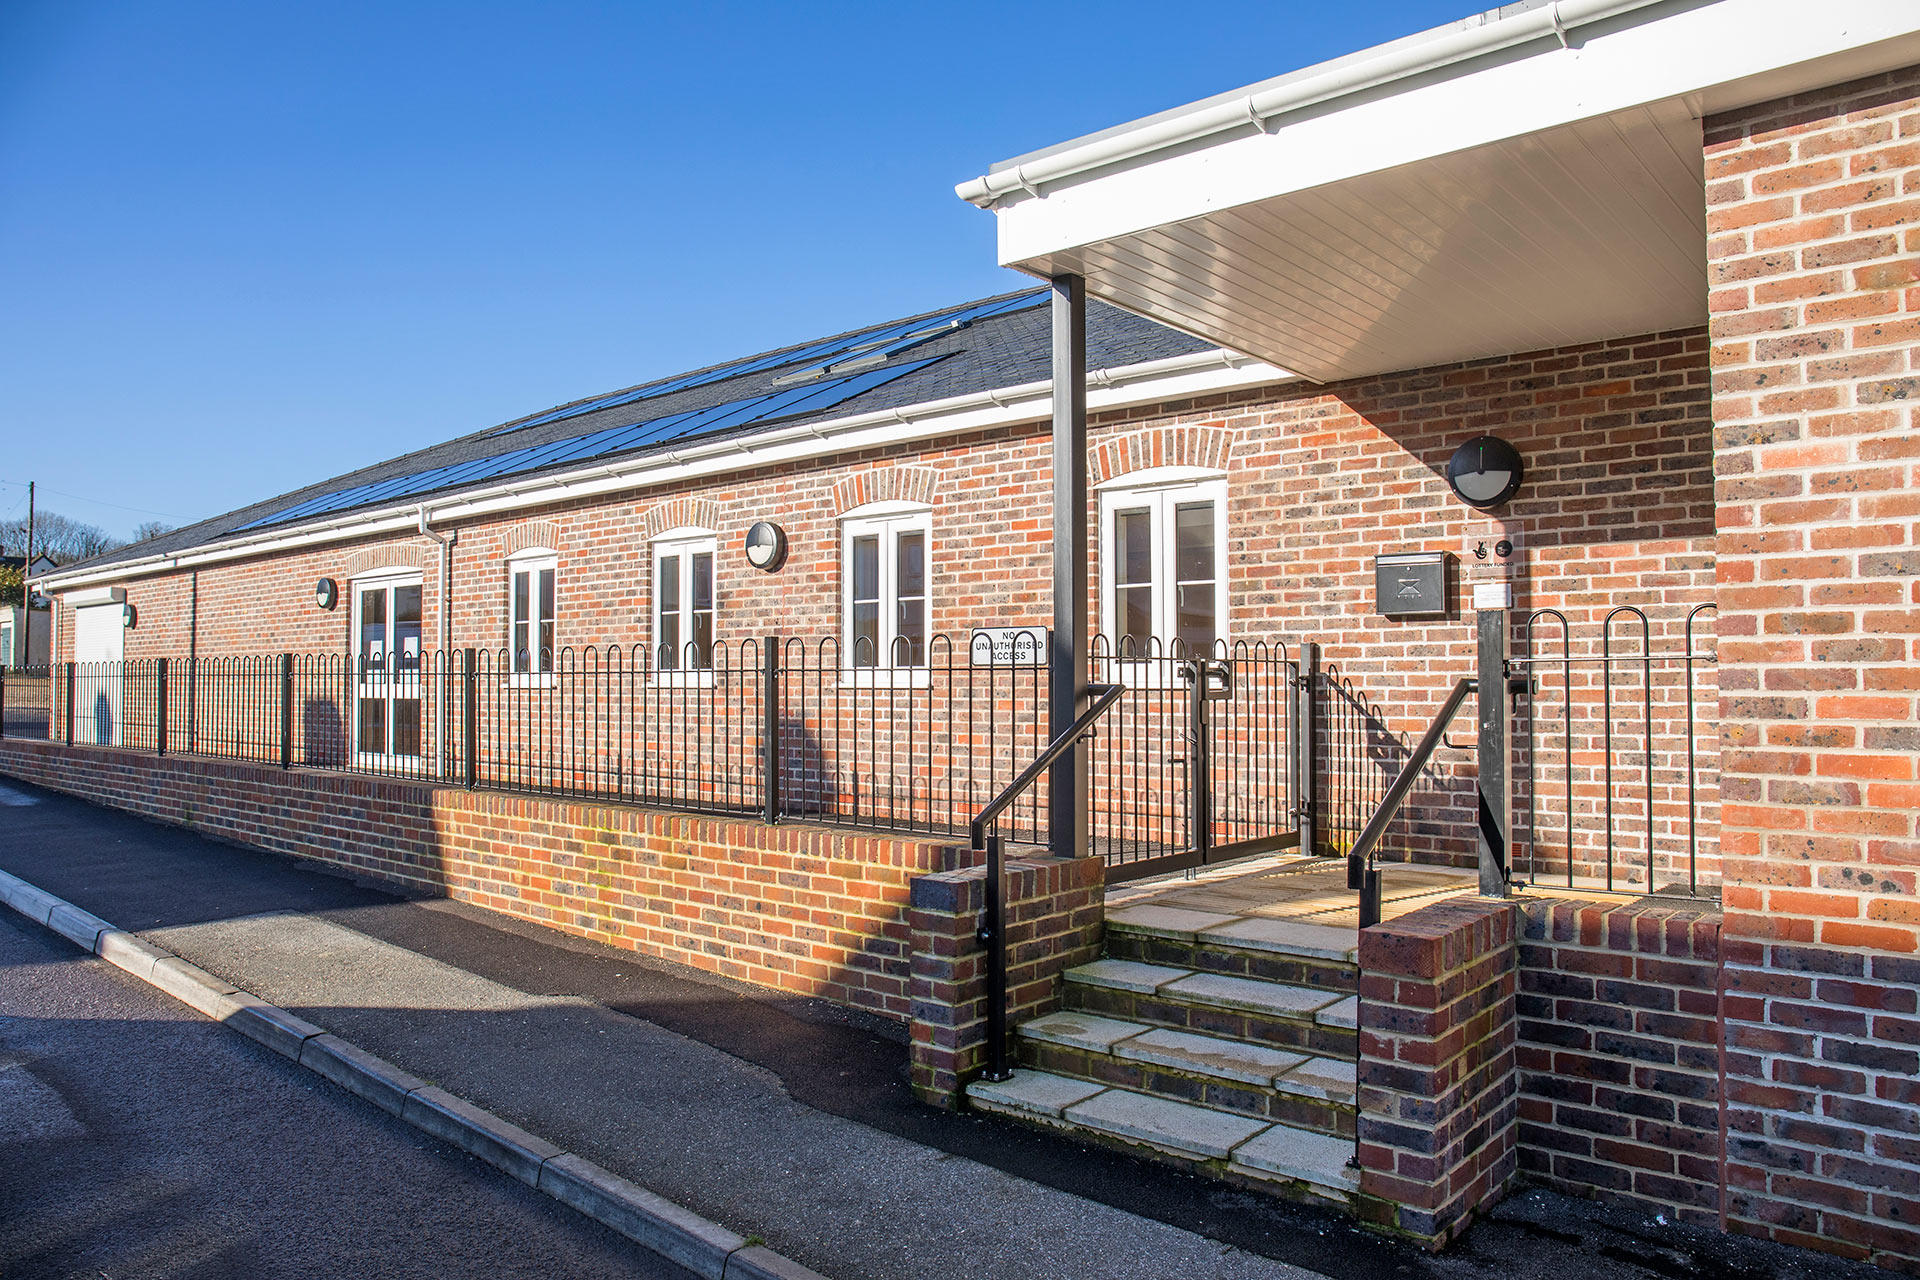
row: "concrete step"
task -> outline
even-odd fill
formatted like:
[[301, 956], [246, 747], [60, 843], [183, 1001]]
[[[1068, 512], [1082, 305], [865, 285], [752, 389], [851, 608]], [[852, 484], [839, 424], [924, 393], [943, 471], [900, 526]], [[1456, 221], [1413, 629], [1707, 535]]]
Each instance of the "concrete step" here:
[[1353, 1062], [1075, 1011], [1063, 1011], [1026, 1021], [1019, 1028], [1019, 1061], [1030, 1067], [1350, 1138], [1355, 1133]]
[[1270, 1046], [1322, 1057], [1352, 1060], [1356, 1049], [1357, 998], [1327, 990], [1124, 960], [1104, 959], [1067, 971], [1064, 997], [1069, 1010]]
[[982, 1110], [1073, 1133], [1107, 1145], [1119, 1146], [1216, 1176], [1227, 1176], [1294, 1197], [1347, 1203], [1358, 1186], [1358, 1173], [1348, 1162], [1353, 1153], [1352, 1141], [1116, 1087], [1106, 1087], [1033, 1069], [1020, 1069], [1006, 1082], [975, 1081], [966, 1091], [970, 1103]]
[[1216, 913], [1143, 904], [1116, 908], [1107, 914], [1105, 954], [1109, 957], [1350, 993], [1358, 990], [1357, 931], [1294, 920], [1230, 916]]

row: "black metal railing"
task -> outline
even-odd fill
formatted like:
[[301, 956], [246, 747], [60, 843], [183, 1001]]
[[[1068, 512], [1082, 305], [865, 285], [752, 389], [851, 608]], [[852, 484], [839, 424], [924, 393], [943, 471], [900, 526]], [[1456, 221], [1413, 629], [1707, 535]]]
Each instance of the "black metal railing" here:
[[1088, 703], [1069, 726], [1045, 745], [1036, 757], [974, 816], [969, 825], [970, 846], [986, 867], [986, 898], [984, 920], [977, 936], [987, 953], [988, 1062], [985, 1079], [1002, 1082], [1012, 1075], [1008, 1038], [1008, 984], [1003, 839], [997, 827], [1001, 816], [1033, 792], [1043, 776], [1066, 753], [1084, 739], [1090, 738], [1102, 717], [1121, 700], [1126, 687], [1115, 684], [1098, 684], [1087, 687]]
[[[62, 664], [39, 682], [39, 702], [13, 722], [65, 742], [545, 794], [602, 798], [682, 809], [956, 836], [1047, 745], [1048, 668], [1036, 661], [977, 660], [971, 645], [936, 634], [883, 666], [867, 648], [846, 649], [839, 640], [771, 636], [713, 643], [673, 655], [617, 646], [525, 654], [483, 649], [387, 652], [377, 658], [340, 654], [266, 654]], [[1244, 642], [1199, 653], [1094, 643], [1091, 680], [1122, 686], [1123, 700], [1096, 750], [1090, 833], [1118, 879], [1266, 848], [1311, 844], [1311, 743], [1300, 732], [1314, 717], [1294, 652], [1278, 642]], [[1044, 776], [1000, 816], [1009, 839], [1045, 842], [1049, 798]]]
[[1655, 617], [1637, 606], [1615, 607], [1585, 634], [1559, 609], [1540, 609], [1521, 618], [1513, 667], [1520, 675], [1522, 729], [1516, 754], [1516, 813], [1525, 813], [1524, 854], [1514, 869], [1525, 882], [1685, 896], [1714, 893], [1721, 879], [1717, 842], [1702, 829], [1715, 829], [1718, 798], [1717, 736], [1699, 728], [1717, 719], [1716, 655], [1700, 635], [1702, 618], [1716, 607], [1704, 602], [1679, 615]]
[[10, 667], [0, 664], [0, 737], [47, 739], [49, 735], [49, 720], [52, 692], [51, 668], [45, 664], [23, 667]]

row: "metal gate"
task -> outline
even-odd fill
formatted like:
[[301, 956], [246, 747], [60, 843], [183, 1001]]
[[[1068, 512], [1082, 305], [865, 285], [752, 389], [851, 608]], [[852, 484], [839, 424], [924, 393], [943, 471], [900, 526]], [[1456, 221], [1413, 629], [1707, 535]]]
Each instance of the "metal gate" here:
[[1312, 849], [1316, 815], [1313, 752], [1319, 646], [1262, 641], [1219, 644], [1205, 656], [1112, 650], [1097, 640], [1092, 659], [1092, 680], [1125, 688], [1094, 741], [1091, 832], [1095, 850], [1106, 858], [1109, 883], [1291, 848]]

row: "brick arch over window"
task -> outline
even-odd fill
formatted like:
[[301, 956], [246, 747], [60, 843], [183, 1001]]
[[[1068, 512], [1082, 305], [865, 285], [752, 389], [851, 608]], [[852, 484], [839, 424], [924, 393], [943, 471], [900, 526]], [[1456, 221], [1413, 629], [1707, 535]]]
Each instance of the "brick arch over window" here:
[[927, 467], [896, 466], [873, 469], [843, 478], [834, 485], [834, 509], [836, 516], [871, 503], [890, 501], [912, 502], [929, 506], [933, 504], [939, 481], [939, 472]]
[[689, 496], [671, 499], [655, 506], [647, 512], [644, 521], [646, 536], [652, 538], [670, 529], [686, 527], [695, 527], [718, 531], [721, 525], [722, 515], [719, 504], [709, 499]]
[[407, 568], [425, 570], [429, 561], [428, 553], [423, 548], [383, 546], [364, 549], [349, 556], [342, 566], [342, 576], [349, 579], [380, 569], [391, 568]]
[[1094, 445], [1090, 462], [1090, 483], [1097, 485], [1134, 471], [1166, 466], [1189, 466], [1225, 471], [1232, 454], [1233, 431], [1223, 426], [1196, 424], [1143, 430], [1100, 440]]
[[508, 556], [529, 548], [540, 548], [558, 552], [560, 548], [560, 535], [557, 527], [549, 521], [527, 521], [508, 528], [503, 537], [502, 554]]

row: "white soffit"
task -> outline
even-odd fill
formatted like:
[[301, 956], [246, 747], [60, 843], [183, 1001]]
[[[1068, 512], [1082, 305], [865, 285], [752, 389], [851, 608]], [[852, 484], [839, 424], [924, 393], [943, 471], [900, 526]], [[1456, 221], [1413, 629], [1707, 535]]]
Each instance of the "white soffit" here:
[[[1920, 61], [1920, 4], [1912, 0], [1671, 0], [1573, 29], [1566, 48], [1550, 37], [1253, 124], [1078, 170], [1073, 143], [1014, 163], [961, 189], [998, 213], [1002, 263], [1043, 276], [1079, 271], [1094, 296], [1323, 381], [1702, 323], [1706, 317], [1701, 115]], [[1085, 146], [1087, 157], [1115, 149], [1124, 129]], [[985, 193], [1018, 172], [1018, 188]]]

